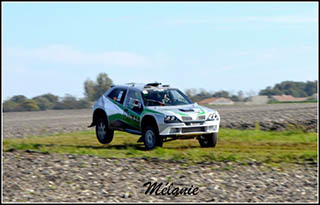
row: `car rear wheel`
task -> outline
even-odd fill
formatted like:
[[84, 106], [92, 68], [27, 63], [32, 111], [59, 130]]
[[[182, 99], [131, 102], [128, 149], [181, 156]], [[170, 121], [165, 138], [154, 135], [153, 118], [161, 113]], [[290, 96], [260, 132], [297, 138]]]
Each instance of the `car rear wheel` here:
[[102, 118], [100, 118], [97, 123], [96, 126], [96, 134], [98, 141], [102, 144], [106, 144], [110, 143], [113, 139], [114, 131], [109, 129], [108, 126], [108, 124], [106, 120]]
[[151, 127], [153, 126], [147, 126], [143, 133], [143, 136], [145, 147], [148, 150], [154, 149], [156, 146], [160, 146], [160, 148], [163, 144], [163, 140], [161, 136], [158, 133], [155, 128]]
[[218, 137], [218, 133], [212, 133], [210, 134], [206, 134], [199, 137], [198, 140], [201, 147], [215, 147], [217, 142]]

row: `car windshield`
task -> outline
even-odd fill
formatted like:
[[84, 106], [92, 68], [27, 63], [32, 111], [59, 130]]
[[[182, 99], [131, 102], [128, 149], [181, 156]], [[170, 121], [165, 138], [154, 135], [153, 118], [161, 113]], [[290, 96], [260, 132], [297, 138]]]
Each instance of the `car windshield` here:
[[184, 105], [193, 103], [179, 90], [175, 89], [167, 89], [163, 90], [159, 89], [160, 90], [146, 90], [142, 91], [143, 101], [144, 99], [144, 104], [147, 106], [165, 106]]

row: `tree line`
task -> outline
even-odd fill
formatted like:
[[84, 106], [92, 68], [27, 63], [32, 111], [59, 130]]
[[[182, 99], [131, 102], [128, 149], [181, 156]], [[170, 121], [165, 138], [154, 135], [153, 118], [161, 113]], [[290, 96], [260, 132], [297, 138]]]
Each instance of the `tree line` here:
[[89, 108], [90, 106], [90, 102], [85, 99], [78, 99], [71, 95], [67, 94], [63, 97], [61, 98], [57, 96], [50, 93], [40, 95], [30, 99], [23, 95], [18, 95], [14, 96], [7, 100], [3, 102], [3, 111], [5, 112], [18, 111], [35, 111], [53, 109], [74, 109]]
[[265, 95], [269, 96], [274, 95], [283, 95], [283, 94], [287, 95], [291, 95], [295, 97], [307, 97], [311, 96], [315, 93], [317, 93], [317, 80], [313, 81], [301, 82], [287, 81], [286, 81], [279, 83], [274, 86], [273, 87], [269, 86], [265, 89], [261, 90], [258, 95]]
[[[291, 95], [295, 97], [309, 97], [316, 93], [317, 93], [317, 80], [313, 81], [302, 82], [288, 81], [284, 81], [273, 86], [273, 87], [269, 86], [264, 89], [260, 90], [258, 94], [261, 95], [271, 96], [274, 95]], [[235, 95], [227, 91], [223, 90], [215, 92], [210, 92], [203, 89], [198, 90], [193, 88], [194, 89], [187, 89], [185, 92], [188, 97], [194, 102], [198, 102], [204, 99], [215, 97], [222, 97], [230, 99], [235, 102], [245, 102], [249, 100], [249, 97], [257, 95], [254, 91], [249, 91], [245, 95], [243, 91], [238, 91]]]
[[[95, 81], [88, 79], [83, 83], [85, 97], [78, 99], [71, 95], [67, 94], [63, 97], [62, 97], [49, 93], [37, 96], [30, 99], [23, 95], [16, 95], [3, 102], [3, 112], [20, 111], [33, 111], [53, 109], [75, 109], [90, 108], [94, 101], [95, 101], [113, 85], [113, 82], [106, 73], [99, 73]], [[291, 95], [295, 97], [307, 97], [317, 93], [317, 81], [298, 82], [290, 81], [285, 81], [272, 86], [274, 87], [269, 86], [259, 92], [259, 95], [265, 95], [269, 96], [274, 95], [283, 95], [281, 94]], [[251, 96], [258, 95], [253, 91], [246, 92], [246, 94], [241, 90], [236, 93], [231, 93], [227, 91], [223, 90], [215, 92], [204, 90], [206, 89], [195, 89], [194, 88], [185, 90], [185, 94], [194, 102], [198, 102], [204, 99], [215, 97], [221, 97], [228, 98], [235, 102], [243, 102], [248, 101], [249, 97]]]
[[208, 91], [204, 89], [197, 89], [191, 88], [193, 89], [187, 89], [186, 88], [185, 93], [190, 100], [194, 102], [198, 102], [205, 99], [215, 97], [221, 97], [230, 99], [235, 102], [243, 102], [247, 101], [250, 96], [256, 95], [257, 94], [253, 91], [250, 91], [246, 93], [246, 97], [245, 94], [242, 90], [241, 92], [241, 90], [236, 93], [231, 93], [225, 90], [218, 91], [216, 92]]
[[30, 99], [23, 95], [18, 95], [14, 96], [7, 100], [3, 102], [3, 112], [22, 111], [34, 111], [54, 109], [77, 109], [90, 108], [93, 101], [97, 100], [102, 94], [110, 88], [113, 83], [106, 73], [100, 73], [97, 77], [95, 82], [89, 79], [84, 82], [84, 91], [85, 97], [79, 99], [67, 93], [64, 97], [60, 97], [56, 95], [49, 93], [37, 96]]

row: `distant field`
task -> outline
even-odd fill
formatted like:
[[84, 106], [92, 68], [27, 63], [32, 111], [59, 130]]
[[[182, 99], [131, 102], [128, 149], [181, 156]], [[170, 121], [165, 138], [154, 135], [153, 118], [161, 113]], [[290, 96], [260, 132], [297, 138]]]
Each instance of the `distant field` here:
[[244, 130], [220, 129], [218, 143], [216, 148], [201, 148], [197, 140], [177, 140], [164, 143], [164, 146], [151, 151], [145, 151], [142, 143], [137, 143], [139, 136], [116, 131], [113, 142], [109, 145], [103, 145], [99, 144], [93, 131], [78, 132], [37, 137], [29, 137], [17, 139], [3, 139], [4, 151], [12, 149], [23, 150], [33, 150], [43, 152], [54, 152], [59, 153], [82, 154], [97, 155], [97, 156], [122, 158], [139, 157], [155, 158], [173, 160], [184, 161], [189, 163], [221, 161], [233, 161], [247, 163], [252, 161], [270, 164], [282, 162], [297, 163], [317, 162], [317, 133], [311, 132], [304, 132], [296, 130], [280, 132], [276, 131]]

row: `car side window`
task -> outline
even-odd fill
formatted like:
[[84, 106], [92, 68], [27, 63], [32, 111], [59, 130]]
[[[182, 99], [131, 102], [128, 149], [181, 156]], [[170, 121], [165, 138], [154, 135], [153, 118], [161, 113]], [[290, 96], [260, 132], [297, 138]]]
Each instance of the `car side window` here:
[[115, 89], [111, 91], [108, 95], [109, 98], [121, 104], [125, 103], [124, 102], [125, 97], [126, 93], [126, 89], [119, 88], [115, 88]]
[[[142, 100], [140, 94], [140, 92], [135, 90], [129, 90], [127, 97], [126, 106], [129, 109], [139, 114], [142, 112]], [[138, 102], [138, 104], [135, 103]]]

